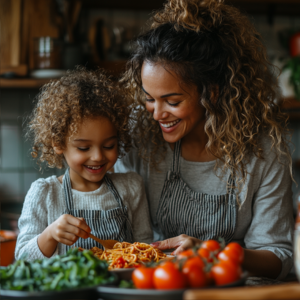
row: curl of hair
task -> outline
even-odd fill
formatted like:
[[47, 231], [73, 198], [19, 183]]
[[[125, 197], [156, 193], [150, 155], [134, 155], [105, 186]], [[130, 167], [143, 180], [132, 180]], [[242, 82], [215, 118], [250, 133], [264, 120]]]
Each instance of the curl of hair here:
[[37, 163], [46, 162], [49, 167], [53, 167], [62, 168], [65, 162], [63, 155], [57, 155], [53, 148], [53, 145], [65, 149], [67, 142], [67, 138], [70, 138], [77, 133], [80, 126], [87, 118], [107, 117], [113, 123], [118, 133], [118, 141], [119, 157], [122, 157], [131, 148], [130, 126], [130, 105], [125, 94], [126, 90], [121, 92], [120, 86], [107, 77], [103, 70], [91, 71], [87, 70], [83, 67], [77, 67], [76, 70], [70, 71], [62, 78], [44, 85], [37, 97], [37, 103], [29, 119], [27, 134], [28, 138], [33, 140], [32, 157], [37, 159]]
[[[130, 92], [132, 99], [136, 99], [136, 125], [135, 132], [139, 145], [140, 155], [146, 159], [150, 160], [152, 166], [156, 167], [165, 154], [166, 148], [159, 125], [145, 109], [144, 95], [142, 89], [141, 70], [144, 62], [161, 64], [170, 71], [175, 73], [183, 83], [196, 85], [200, 96], [199, 100], [206, 110], [206, 123], [204, 129], [208, 137], [207, 150], [218, 158], [215, 170], [220, 169], [222, 174], [229, 169], [237, 177], [236, 184], [239, 189], [245, 184], [247, 173], [246, 167], [252, 154], [263, 160], [263, 150], [261, 146], [261, 139], [265, 134], [272, 138], [272, 146], [276, 151], [278, 158], [285, 156], [289, 164], [291, 174], [291, 158], [288, 145], [289, 141], [289, 131], [287, 127], [287, 116], [281, 112], [279, 107], [276, 103], [276, 97], [280, 97], [275, 74], [276, 70], [267, 60], [265, 48], [261, 41], [258, 33], [247, 17], [241, 14], [238, 9], [225, 4], [220, 0], [169, 0], [162, 9], [154, 15], [151, 28], [136, 39], [136, 47], [122, 80], [126, 87]], [[149, 155], [147, 142], [151, 139], [154, 146]]]

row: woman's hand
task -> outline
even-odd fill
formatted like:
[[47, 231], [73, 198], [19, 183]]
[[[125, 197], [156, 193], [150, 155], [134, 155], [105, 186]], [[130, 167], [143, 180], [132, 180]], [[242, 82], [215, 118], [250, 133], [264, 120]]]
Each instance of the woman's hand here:
[[196, 245], [198, 243], [202, 242], [202, 241], [196, 238], [188, 236], [189, 235], [182, 234], [182, 235], [172, 238], [161, 241], [155, 242], [151, 244], [152, 246], [156, 247], [161, 250], [171, 249], [174, 248], [178, 248], [171, 254], [177, 255], [181, 252]]
[[83, 218], [77, 218], [71, 215], [65, 214], [60, 216], [57, 220], [47, 227], [39, 237], [38, 240], [38, 244], [41, 251], [45, 256], [50, 257], [54, 252], [56, 248], [58, 243], [61, 243], [69, 246], [74, 244], [78, 239], [80, 237], [85, 239], [89, 237], [91, 230]]

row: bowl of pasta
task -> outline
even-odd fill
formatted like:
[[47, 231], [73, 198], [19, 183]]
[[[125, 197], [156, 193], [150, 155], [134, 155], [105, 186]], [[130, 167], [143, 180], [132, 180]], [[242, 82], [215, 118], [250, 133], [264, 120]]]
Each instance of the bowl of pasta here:
[[131, 244], [127, 242], [119, 242], [114, 245], [113, 249], [103, 250], [97, 247], [90, 249], [94, 254], [94, 255], [100, 259], [108, 262], [109, 266], [108, 268], [110, 272], [114, 273], [121, 280], [130, 280], [133, 270], [145, 264], [152, 262], [158, 262], [168, 258], [168, 256], [160, 250], [148, 244], [136, 242]]

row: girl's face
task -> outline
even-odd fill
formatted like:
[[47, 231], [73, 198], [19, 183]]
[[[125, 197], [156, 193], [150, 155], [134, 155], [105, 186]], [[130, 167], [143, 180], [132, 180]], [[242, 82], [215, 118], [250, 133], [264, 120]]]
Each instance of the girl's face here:
[[113, 167], [118, 157], [118, 147], [117, 130], [109, 119], [105, 117], [99, 117], [97, 118], [84, 120], [82, 124], [79, 127], [77, 134], [67, 139], [66, 148], [62, 150], [54, 146], [54, 150], [59, 154], [63, 154], [70, 169], [70, 175], [72, 184], [72, 188], [82, 191], [92, 191], [98, 188], [101, 184], [103, 178], [107, 171]]
[[149, 112], [153, 114], [153, 118], [158, 121], [162, 131], [164, 139], [170, 143], [174, 143], [183, 138], [189, 136], [191, 137], [199, 135], [199, 131], [204, 131], [205, 117], [205, 109], [199, 102], [199, 96], [196, 86], [188, 86], [180, 84], [180, 79], [173, 73], [168, 71], [161, 65], [144, 62], [142, 68], [141, 74], [143, 89], [145, 93], [146, 101], [146, 107]]

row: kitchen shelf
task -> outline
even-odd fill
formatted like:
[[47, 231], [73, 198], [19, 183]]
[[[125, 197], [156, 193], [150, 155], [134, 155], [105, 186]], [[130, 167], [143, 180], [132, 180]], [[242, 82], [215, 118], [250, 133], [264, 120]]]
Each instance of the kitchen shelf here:
[[0, 81], [0, 89], [5, 88], [24, 88], [28, 89], [33, 88], [39, 88], [43, 85], [47, 83], [51, 80], [51, 78], [47, 79], [40, 79], [28, 78], [8, 79], [1, 78]]
[[300, 121], [300, 100], [296, 100], [295, 98], [286, 98], [280, 106], [282, 111], [288, 114], [291, 121]]
[[[39, 88], [43, 85], [47, 83], [51, 80], [55, 80], [55, 78], [40, 79], [30, 78], [16, 78], [10, 79], [0, 78], [0, 89], [3, 88], [29, 88], [27, 89], [34, 88]], [[104, 69], [110, 74], [114, 76], [117, 76], [121, 74], [125, 69], [126, 64], [126, 60], [120, 60], [118, 61], [100, 61], [96, 63], [93, 64], [94, 69], [95, 68], [99, 67]]]
[[[256, 14], [279, 15], [300, 15], [300, 0], [225, 0], [225, 2], [232, 5], [237, 7], [243, 11], [249, 14]], [[83, 9], [105, 9], [128, 10], [156, 10], [162, 8], [166, 0], [157, 0], [147, 1], [133, 0], [129, 1], [119, 0], [102, 1], [96, 0], [84, 0], [83, 3]]]

